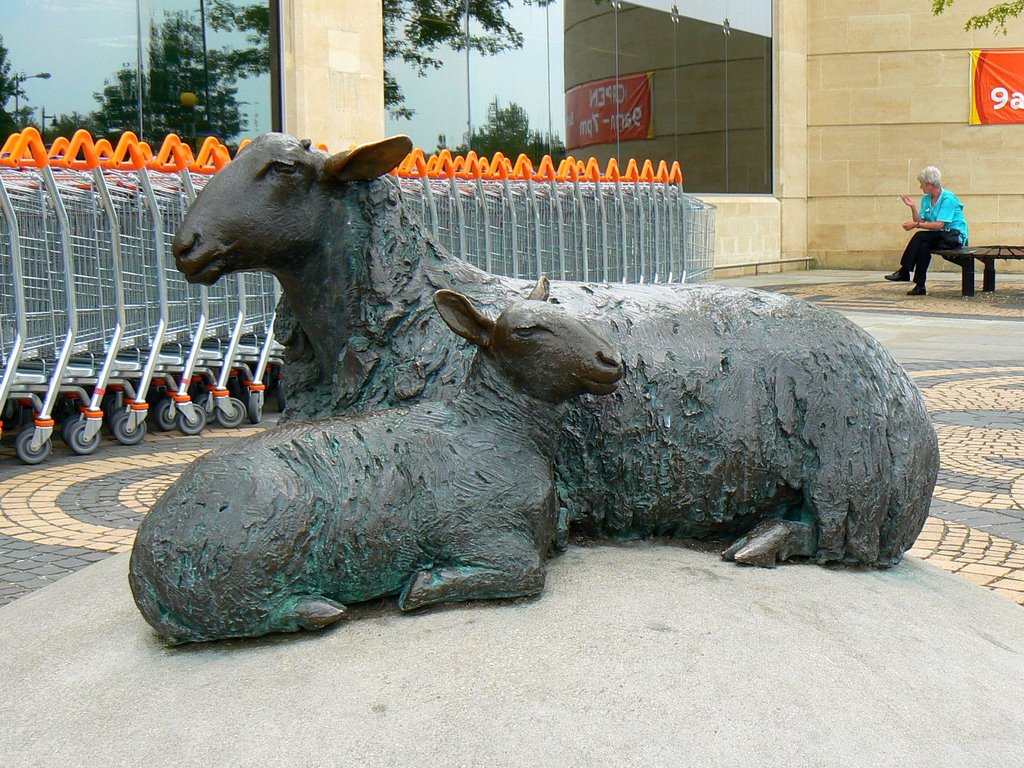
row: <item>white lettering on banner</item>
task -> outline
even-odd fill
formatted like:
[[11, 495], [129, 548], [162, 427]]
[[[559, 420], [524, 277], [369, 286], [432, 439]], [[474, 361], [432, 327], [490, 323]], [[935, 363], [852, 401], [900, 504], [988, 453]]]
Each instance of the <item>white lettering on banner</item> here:
[[625, 100], [626, 90], [624, 84], [612, 84], [590, 90], [589, 107], [601, 109], [607, 103], [621, 104]]
[[1000, 110], [1009, 104], [1010, 108], [1016, 110], [1020, 110], [1024, 109], [1024, 93], [1014, 91], [1013, 93], [1003, 86], [999, 86], [992, 89], [990, 96], [993, 102], [993, 109]]
[[643, 111], [638, 105], [631, 112], [623, 113], [618, 113], [604, 117], [595, 112], [587, 119], [579, 123], [578, 130], [580, 136], [590, 137], [598, 134], [601, 125], [607, 126], [615, 131], [616, 123], [619, 131], [624, 131], [643, 124]]

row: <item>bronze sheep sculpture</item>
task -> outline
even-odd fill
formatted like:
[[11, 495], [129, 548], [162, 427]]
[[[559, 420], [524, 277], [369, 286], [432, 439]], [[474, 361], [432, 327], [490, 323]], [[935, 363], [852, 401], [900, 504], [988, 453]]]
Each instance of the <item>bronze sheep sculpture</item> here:
[[615, 389], [623, 368], [616, 349], [562, 309], [543, 301], [547, 281], [541, 281], [532, 300], [513, 302], [494, 321], [477, 311], [466, 297], [443, 289], [434, 296], [439, 314], [453, 330], [479, 348], [468, 376], [451, 400], [362, 415], [291, 423], [196, 460], [151, 510], [140, 526], [130, 561], [130, 586], [145, 619], [171, 644], [322, 628], [340, 619], [347, 604], [398, 593], [403, 611], [440, 602], [538, 595], [544, 585], [544, 562], [555, 540], [558, 503], [552, 467], [565, 400], [581, 394], [606, 395]]
[[[904, 370], [875, 339], [835, 312], [778, 294], [712, 285], [608, 285], [554, 282], [555, 300], [606, 338], [622, 353], [626, 373], [615, 396], [579, 399], [570, 404], [555, 457], [556, 487], [575, 537], [624, 540], [656, 536], [722, 539], [734, 542], [722, 555], [737, 562], [767, 566], [791, 557], [883, 567], [897, 563], [923, 527], [938, 469], [937, 439], [920, 395]], [[495, 313], [524, 283], [482, 272], [439, 248], [403, 204], [395, 179], [386, 176], [411, 148], [407, 137], [394, 137], [330, 156], [293, 137], [268, 133], [251, 144], [209, 182], [185, 217], [173, 244], [178, 266], [190, 281], [208, 284], [233, 271], [253, 269], [272, 271], [284, 289], [276, 328], [287, 347], [285, 419], [319, 418], [445, 398], [464, 383], [472, 357], [471, 346], [450, 344], [448, 331], [432, 309], [434, 291], [447, 288], [467, 295], [487, 313]]]

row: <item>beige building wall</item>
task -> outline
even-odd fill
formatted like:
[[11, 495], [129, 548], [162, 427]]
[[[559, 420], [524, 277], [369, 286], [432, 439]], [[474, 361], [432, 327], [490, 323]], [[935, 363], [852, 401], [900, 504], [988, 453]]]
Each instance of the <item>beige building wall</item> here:
[[[988, 0], [959, 0], [943, 17], [932, 16], [929, 3], [919, 0], [806, 0], [807, 12], [807, 208], [807, 252], [824, 268], [893, 269], [909, 236], [898, 225], [909, 217], [909, 210], [896, 198], [901, 194], [920, 195], [915, 176], [924, 165], [934, 164], [942, 171], [944, 184], [964, 201], [972, 244], [1021, 243], [1024, 235], [1019, 159], [1024, 153], [1024, 126], [969, 126], [969, 49], [1013, 47], [1014, 38], [991, 33], [963, 31], [965, 19], [990, 7]], [[789, 120], [788, 110], [800, 108], [783, 99], [783, 120]], [[938, 258], [932, 262], [937, 268], [959, 269]], [[1000, 262], [998, 269], [1005, 272], [1020, 263]], [[785, 162], [789, 145], [783, 140], [782, 157]], [[788, 10], [792, 0], [775, 4]]]
[[[962, 28], [967, 16], [987, 9], [989, 0], [960, 0], [944, 16], [934, 17], [926, 0], [775, 0], [773, 196], [704, 196], [718, 205], [719, 264], [812, 256], [820, 267], [891, 270], [908, 238], [899, 225], [909, 214], [897, 196], [917, 193], [916, 173], [927, 163], [941, 168], [945, 182], [965, 203], [973, 244], [1021, 243], [1024, 206], [1017, 161], [1024, 153], [1024, 126], [969, 126], [969, 49], [1012, 47], [1013, 39], [989, 31], [967, 32]], [[282, 0], [285, 130], [338, 149], [384, 135], [382, 74], [381, 0]], [[1000, 271], [1024, 268], [1019, 262], [1000, 262]], [[581, 70], [573, 76], [584, 81], [592, 74]], [[935, 268], [957, 269], [936, 259]]]
[[[717, 270], [735, 269], [745, 272], [785, 268], [790, 265], [769, 266], [772, 262], [780, 260], [782, 237], [782, 205], [776, 197], [768, 195], [715, 194], [701, 194], [700, 199], [716, 207], [715, 226], [715, 252], [714, 265]], [[754, 262], [764, 266], [755, 267]]]
[[773, 178], [775, 195], [779, 202], [780, 259], [793, 259], [807, 256], [807, 206], [808, 183], [807, 100], [808, 0], [778, 0], [775, 4], [773, 33], [775, 49], [773, 86], [774, 148]]
[[326, 145], [333, 151], [384, 137], [382, 0], [281, 0], [282, 54], [282, 84], [284, 131]]

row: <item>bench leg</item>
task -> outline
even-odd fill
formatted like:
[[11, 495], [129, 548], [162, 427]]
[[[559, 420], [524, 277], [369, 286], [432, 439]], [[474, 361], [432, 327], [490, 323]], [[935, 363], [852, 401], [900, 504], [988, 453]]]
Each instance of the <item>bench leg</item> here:
[[995, 292], [995, 277], [996, 273], [995, 266], [995, 258], [983, 258], [980, 260], [984, 263], [983, 278], [983, 292]]
[[975, 272], [974, 259], [970, 257], [966, 257], [958, 260], [962, 271], [962, 285], [961, 287], [962, 295], [969, 297], [975, 295]]

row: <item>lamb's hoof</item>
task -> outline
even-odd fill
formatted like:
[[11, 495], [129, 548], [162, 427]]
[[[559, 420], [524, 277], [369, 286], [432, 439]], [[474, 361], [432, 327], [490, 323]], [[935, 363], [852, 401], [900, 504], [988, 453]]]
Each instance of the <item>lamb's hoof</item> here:
[[563, 553], [568, 550], [569, 528], [569, 514], [567, 508], [561, 507], [559, 511], [556, 529], [555, 542], [555, 547], [558, 552]]
[[326, 598], [318, 597], [299, 600], [295, 608], [295, 615], [298, 625], [306, 630], [317, 630], [322, 629], [336, 622], [342, 618], [345, 612], [345, 606]]
[[766, 568], [773, 568], [779, 560], [784, 560], [794, 556], [808, 556], [813, 554], [813, 528], [807, 524], [774, 519], [761, 522], [747, 534], [743, 536], [722, 552], [722, 559], [743, 564]]

